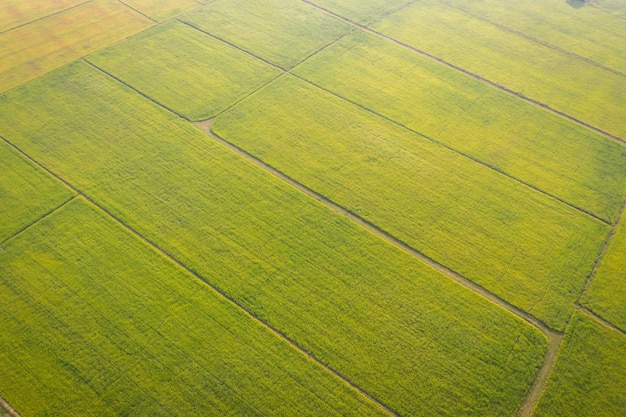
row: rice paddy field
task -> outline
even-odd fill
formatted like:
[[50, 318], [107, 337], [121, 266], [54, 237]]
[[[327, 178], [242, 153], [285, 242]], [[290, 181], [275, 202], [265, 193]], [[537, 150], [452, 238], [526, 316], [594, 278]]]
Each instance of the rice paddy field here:
[[50, 416], [534, 416], [625, 415], [626, 371], [626, 144], [624, 7], [619, 1], [532, 0], [526, 4], [437, 0], [212, 0], [46, 0], [31, 2], [9, 0], [0, 4], [0, 416]]

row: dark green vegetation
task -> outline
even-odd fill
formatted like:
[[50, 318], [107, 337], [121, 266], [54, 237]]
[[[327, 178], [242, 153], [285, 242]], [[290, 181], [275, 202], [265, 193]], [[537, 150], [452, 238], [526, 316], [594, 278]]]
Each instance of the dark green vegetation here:
[[196, 27], [283, 68], [292, 68], [310, 55], [350, 31], [349, 25], [299, 1], [291, 0], [215, 0], [202, 9], [184, 16], [182, 20]]
[[72, 191], [18, 154], [15, 150], [0, 139], [0, 192], [0, 242], [2, 242], [23, 228], [34, 222], [39, 218], [68, 200], [73, 195]]
[[[512, 414], [519, 405], [545, 351], [545, 337], [526, 323], [457, 284], [206, 138], [202, 133], [85, 64], [77, 64], [6, 95], [0, 106], [0, 128], [7, 137], [147, 238], [184, 263], [257, 316], [271, 324], [321, 360], [398, 412], [411, 415]], [[91, 157], [89, 165], [77, 163]]]
[[3, 320], [0, 336], [0, 361], [3, 365], [2, 394], [25, 416], [49, 415], [146, 416], [169, 415], [240, 415], [254, 413], [262, 415], [298, 415], [343, 416], [382, 415], [381, 411], [347, 386], [204, 285], [81, 200], [76, 200], [10, 242], [0, 256], [0, 310]]
[[439, 262], [453, 269], [541, 319], [554, 328], [562, 328], [589, 272], [609, 228], [600, 222], [502, 175], [293, 77], [285, 76], [218, 118], [213, 128], [216, 133], [304, 184], [370, 221]]
[[568, 202], [612, 221], [614, 221], [626, 191], [626, 148], [608, 139], [486, 85], [480, 82], [373, 35], [358, 32], [341, 40], [298, 67], [295, 73], [318, 85], [394, 120], [414, 130]]
[[626, 409], [626, 335], [604, 326], [585, 313], [577, 312], [572, 317], [559, 352], [558, 361], [534, 416], [539, 417], [557, 416], [562, 417], [594, 416], [603, 417], [623, 416]]
[[[178, 22], [173, 22], [154, 28], [89, 58], [89, 61], [145, 94], [191, 120], [202, 120], [212, 117], [280, 73], [277, 69], [271, 67], [259, 60], [195, 29]], [[136, 63], [132, 66], [127, 63], [132, 60]]]

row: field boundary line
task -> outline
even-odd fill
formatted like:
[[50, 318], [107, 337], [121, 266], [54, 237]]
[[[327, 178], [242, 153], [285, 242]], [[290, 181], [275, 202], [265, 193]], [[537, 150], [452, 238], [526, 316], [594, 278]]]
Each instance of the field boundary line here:
[[82, 2], [61, 10], [49, 14], [38, 18], [33, 20], [2, 31], [0, 31], [0, 35], [7, 33], [12, 31], [29, 25], [45, 19], [51, 17], [64, 13], [68, 11], [94, 1], [92, 0], [87, 0]]
[[191, 275], [212, 290], [217, 296], [231, 304], [247, 317], [264, 328], [276, 337], [282, 340], [295, 350], [334, 376], [357, 394], [369, 401], [381, 410], [395, 417], [399, 417], [399, 414], [338, 372], [309, 352], [281, 331], [261, 319], [216, 286], [189, 267], [167, 252], [155, 243], [145, 237], [129, 225], [63, 178], [29, 155], [1, 135], [0, 138], [26, 158], [62, 182], [77, 194], [72, 198], [79, 196], [101, 211], [131, 234], [155, 251]]
[[593, 3], [589, 3], [589, 6], [594, 8], [595, 9], [610, 15], [619, 19], [626, 20], [626, 15], [621, 15], [615, 12], [613, 12], [609, 10], [599, 6], [598, 5]]
[[299, 0], [305, 3], [309, 4], [348, 23], [356, 26], [360, 28], [364, 31], [379, 37], [413, 52], [466, 75], [492, 87], [545, 110], [577, 124], [585, 127], [610, 139], [623, 146], [626, 146], [626, 139], [617, 136], [558, 110], [553, 108], [548, 105], [506, 87], [454, 64], [448, 62], [443, 59], [419, 49], [405, 43], [366, 26], [353, 21], [343, 16], [329, 10], [309, 0]]
[[516, 177], [504, 171], [499, 168], [455, 148], [430, 136], [424, 134], [406, 125], [367, 107], [366, 106], [347, 98], [299, 75], [289, 73], [293, 76], [317, 88], [356, 106], [370, 113], [423, 138], [452, 152], [483, 166], [550, 198], [573, 209], [589, 216], [607, 225], [612, 225], [612, 223], [589, 210], [582, 208], [523, 180]]
[[5, 399], [0, 396], [0, 407], [2, 407], [10, 416], [15, 417], [22, 417], [15, 409], [11, 407], [11, 406]]
[[498, 22], [488, 19], [469, 11], [462, 7], [456, 6], [448, 0], [436, 0], [440, 3], [444, 4], [449, 7], [459, 11], [464, 14], [472, 18], [496, 27], [505, 31], [524, 38], [530, 41], [554, 50], [560, 53], [577, 59], [622, 77], [626, 77], [626, 74], [618, 70], [576, 53], [527, 34], [524, 32], [510, 27]]
[[621, 329], [620, 327], [607, 320], [597, 313], [590, 309], [582, 305], [578, 305], [578, 309], [591, 316], [597, 321], [601, 323], [605, 327], [611, 328], [611, 329], [616, 331], [622, 335], [622, 336], [626, 336], [626, 330]]
[[122, 0], [118, 0], [119, 3], [128, 8], [139, 14], [155, 23], [156, 24], [158, 25], [160, 22], [150, 16], [131, 6]]
[[287, 183], [296, 189], [357, 224], [392, 245], [411, 255], [461, 285], [522, 319], [547, 334], [555, 332], [541, 321], [525, 311], [511, 304], [483, 287], [434, 260], [376, 225], [310, 188], [261, 160], [234, 144], [219, 136], [211, 130], [212, 119], [199, 123], [193, 123], [197, 128], [205, 133], [214, 140], [274, 176]]
[[[58, 205], [29, 223], [18, 230], [13, 234], [0, 242], [0, 247], [4, 246], [10, 241], [17, 237], [31, 228], [35, 226], [40, 222], [53, 214], [64, 207], [76, 198], [78, 195], [74, 189], [72, 190], [75, 194], [65, 201], [59, 205]], [[2, 137], [2, 140], [12, 146], [7, 140]]]

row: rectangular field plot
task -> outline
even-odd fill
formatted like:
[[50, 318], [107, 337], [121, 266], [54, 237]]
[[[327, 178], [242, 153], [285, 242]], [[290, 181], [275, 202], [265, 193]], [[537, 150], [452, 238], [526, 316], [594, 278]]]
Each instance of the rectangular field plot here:
[[7, 136], [134, 229], [172, 255], [252, 312], [393, 410], [403, 415], [512, 415], [521, 402], [546, 350], [546, 338], [534, 327], [475, 294], [218, 144], [196, 129], [87, 65], [79, 62], [7, 94], [8, 102], [0, 103], [0, 128]]
[[411, 46], [435, 56], [513, 91], [540, 102], [577, 119], [626, 140], [626, 119], [623, 104], [626, 100], [626, 77], [598, 67], [572, 55], [565, 54], [467, 15], [436, 0], [424, 0], [416, 3], [374, 24], [372, 28]]
[[622, 329], [626, 330], [626, 216], [622, 214], [622, 220], [618, 226], [615, 234], [612, 238], [595, 274], [583, 298], [583, 304], [605, 319]]
[[467, 277], [558, 329], [562, 327], [602, 245], [608, 226], [523, 185], [293, 77], [283, 77], [219, 117], [212, 128], [219, 135], [293, 178], [368, 220], [437, 261]]
[[201, 10], [185, 15], [181, 19], [188, 23], [273, 63], [283, 68], [291, 68], [318, 50], [351, 30], [349, 25], [327, 14], [297, 0], [216, 0], [211, 2]]
[[626, 147], [589, 130], [490, 87], [480, 82], [375, 36], [359, 32], [346, 37], [301, 65], [294, 72], [318, 85], [366, 107], [467, 155], [561, 199], [611, 221], [615, 219], [626, 191]]
[[13, 0], [3, 0], [0, 4], [0, 33], [28, 23], [77, 5], [85, 2], [88, 0], [57, 0], [35, 1]]
[[557, 362], [533, 417], [572, 417], [587, 416], [610, 417], [623, 416], [626, 409], [626, 335], [604, 326], [585, 313], [576, 312], [572, 318], [559, 351]]
[[366, 2], [361, 0], [313, 0], [312, 3], [351, 20], [361, 24], [366, 24], [383, 16], [390, 13], [399, 8], [411, 2], [410, 0], [370, 0]]
[[513, 2], [502, 3], [497, 0], [478, 1], [468, 0], [442, 1], [456, 8], [467, 12], [474, 16], [522, 33], [532, 38], [591, 60], [599, 64], [626, 74], [626, 22], [618, 17], [605, 12], [593, 6], [602, 4], [602, 2], [589, 3], [585, 7], [575, 8], [564, 0], [532, 0], [521, 3]]
[[102, 48], [117, 42], [151, 25], [152, 22], [119, 2], [111, 0], [96, 0], [59, 14], [49, 17], [0, 35], [0, 92], [8, 90]]
[[45, 415], [149, 416], [168, 415], [190, 416], [259, 414], [264, 415], [383, 415], [375, 406], [330, 373], [307, 358], [196, 279], [154, 251], [82, 200], [76, 200], [9, 243], [0, 256], [0, 318], [4, 326], [0, 336], [0, 360], [3, 365], [0, 394], [24, 416]]
[[[613, 14], [622, 18], [626, 18], [626, 3], [623, 2], [623, 0], [600, 0], [593, 4], [593, 6], [605, 11], [607, 11]], [[575, 1], [571, 0], [569, 1]]]
[[161, 22], [170, 19], [183, 13], [191, 9], [199, 7], [201, 2], [193, 0], [123, 0], [126, 4], [155, 20]]
[[155, 100], [189, 119], [202, 120], [212, 117], [227, 107], [279, 74], [280, 71], [253, 57], [214, 38], [179, 22], [172, 22], [149, 30], [88, 58], [88, 60]]
[[0, 242], [4, 241], [20, 230], [71, 198], [73, 192], [64, 185], [25, 159], [3, 141], [0, 139]]

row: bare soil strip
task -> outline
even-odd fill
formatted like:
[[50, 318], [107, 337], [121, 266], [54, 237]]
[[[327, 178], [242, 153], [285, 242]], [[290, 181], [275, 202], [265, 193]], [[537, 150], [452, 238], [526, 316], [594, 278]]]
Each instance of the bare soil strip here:
[[438, 57], [404, 43], [396, 39], [346, 18], [314, 3], [309, 0], [301, 0], [301, 1], [314, 7], [350, 24], [358, 27], [365, 31], [432, 60], [462, 73], [488, 85], [527, 102], [580, 125], [609, 138], [621, 145], [626, 146], [626, 139], [619, 137], [587, 123], [583, 121], [551, 107], [539, 101], [535, 100], [492, 81], [448, 62]]
[[[1, 242], [0, 243], [0, 247], [5, 245], [8, 242], [18, 236], [38, 223], [51, 215], [57, 211], [61, 209], [77, 197], [76, 193], [67, 200], [44, 214], [30, 223], [23, 227], [17, 231], [12, 235], [8, 237]], [[3, 137], [2, 139], [8, 143]]]
[[38, 166], [73, 190], [77, 195], [72, 198], [79, 196], [106, 215], [121, 226], [130, 233], [167, 259], [190, 274], [211, 289], [216, 295], [232, 304], [248, 317], [288, 344], [294, 349], [333, 375], [358, 394], [378, 407], [383, 411], [392, 416], [399, 416], [396, 412], [372, 396], [364, 390], [341, 374], [334, 370], [280, 331], [267, 323], [249, 311], [235, 300], [208, 281], [203, 277], [161, 248], [155, 243], [146, 238], [133, 228], [117, 217], [63, 178], [23, 151], [18, 147], [1, 136], [2, 140], [30, 161]]
[[1, 397], [0, 398], [0, 407], [2, 407], [10, 416], [15, 417], [21, 417], [21, 415], [14, 409]]
[[117, 1], [130, 9], [148, 19], [157, 24], [159, 23], [157, 20], [135, 8], [131, 6], [122, 0], [119, 0]]

